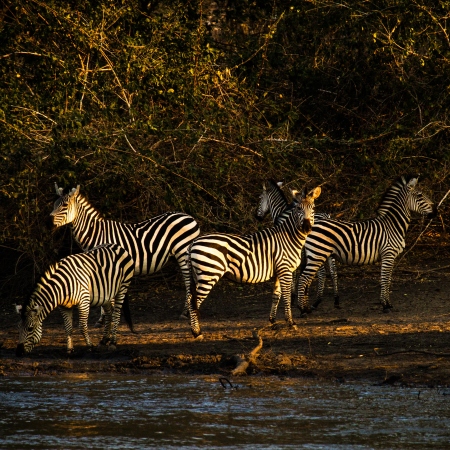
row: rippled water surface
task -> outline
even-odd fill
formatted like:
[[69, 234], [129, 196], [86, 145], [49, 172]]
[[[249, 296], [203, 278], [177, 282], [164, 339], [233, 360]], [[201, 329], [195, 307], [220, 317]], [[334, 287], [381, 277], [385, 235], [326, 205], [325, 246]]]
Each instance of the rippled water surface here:
[[375, 449], [450, 449], [450, 389], [416, 389], [398, 387], [310, 382], [300, 379], [287, 380], [250, 378], [238, 379], [232, 387], [218, 377], [153, 376], [143, 377], [86, 375], [48, 378], [0, 378], [0, 449], [86, 449], [209, 448], [238, 448]]

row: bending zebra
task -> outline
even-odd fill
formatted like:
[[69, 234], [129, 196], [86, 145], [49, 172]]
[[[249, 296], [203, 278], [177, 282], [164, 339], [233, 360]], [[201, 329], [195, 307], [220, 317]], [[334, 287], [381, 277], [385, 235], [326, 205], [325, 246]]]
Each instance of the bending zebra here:
[[[295, 206], [295, 201], [289, 204], [281, 188], [284, 183], [269, 180], [269, 187], [263, 186], [263, 191], [260, 198], [256, 214], [256, 217], [260, 222], [269, 212], [275, 225], [280, 224], [287, 216]], [[330, 257], [326, 261], [328, 265], [333, 284], [334, 292], [334, 306], [339, 309], [339, 298], [337, 278], [337, 272], [334, 258]], [[325, 265], [322, 265], [318, 271], [318, 283], [316, 300], [312, 307], [315, 308], [321, 303], [324, 290], [326, 276]], [[310, 235], [308, 235], [307, 240], [316, 235], [317, 231], [317, 222], [321, 220], [326, 220], [330, 219], [330, 215], [326, 213], [315, 213], [314, 218], [314, 223]], [[294, 300], [296, 284], [297, 284], [300, 268], [298, 268], [294, 277], [294, 281], [292, 287], [292, 300]], [[303, 246], [302, 260], [303, 262], [305, 249]]]
[[189, 271], [185, 259], [188, 246], [200, 233], [199, 226], [192, 216], [179, 212], [168, 212], [136, 224], [121, 223], [113, 220], [104, 220], [98, 211], [94, 209], [80, 193], [80, 187], [74, 188], [67, 194], [63, 195], [63, 189], [58, 187], [55, 182], [56, 191], [59, 196], [54, 205], [54, 209], [51, 214], [55, 226], [60, 227], [67, 224], [72, 224], [72, 232], [75, 239], [84, 251], [105, 243], [116, 243], [128, 251], [134, 261], [134, 275], [150, 275], [162, 269], [166, 264], [171, 256], [175, 257], [181, 269], [186, 288], [186, 301], [183, 314], [187, 314], [190, 297], [189, 292]]
[[411, 221], [411, 212], [417, 212], [429, 218], [436, 217], [437, 209], [433, 202], [416, 187], [418, 181], [417, 177], [400, 177], [386, 192], [377, 210], [377, 218], [356, 222], [348, 222], [333, 220], [332, 219], [316, 223], [317, 233], [305, 242], [306, 262], [298, 283], [298, 303], [301, 311], [309, 311], [307, 291], [312, 280], [319, 267], [332, 255], [344, 264], [357, 265], [373, 264], [381, 259], [381, 294], [380, 299], [384, 311], [388, 312], [392, 306], [389, 300], [389, 291], [395, 258], [405, 249], [405, 236]]
[[198, 309], [215, 284], [224, 276], [238, 282], [247, 283], [260, 283], [275, 277], [275, 287], [273, 293], [273, 301], [269, 321], [275, 322], [276, 307], [282, 294], [285, 310], [285, 318], [289, 326], [294, 326], [290, 307], [291, 295], [292, 273], [299, 266], [301, 257], [301, 250], [314, 221], [314, 201], [320, 194], [322, 188], [318, 187], [308, 193], [293, 191], [298, 203], [286, 219], [278, 225], [253, 234], [242, 236], [218, 233], [201, 236], [192, 242], [188, 252], [191, 275], [191, 287], [190, 320], [192, 332], [195, 338], [201, 338], [201, 332], [198, 317]]
[[[133, 277], [134, 263], [128, 252], [116, 244], [107, 244], [95, 248], [85, 253], [68, 256], [49, 268], [41, 278], [31, 296], [23, 305], [18, 305], [17, 310], [21, 316], [21, 321], [19, 325], [19, 341], [16, 351], [17, 356], [22, 356], [26, 353], [30, 352], [35, 345], [40, 342], [42, 335], [42, 324], [44, 320], [55, 308], [60, 307], [63, 317], [67, 341], [67, 352], [73, 351], [72, 337], [72, 317], [73, 307], [79, 307], [79, 326], [88, 347], [92, 347], [92, 343], [89, 337], [87, 323], [91, 306], [103, 306], [106, 312], [105, 327], [101, 344], [116, 344], [118, 327], [122, 303], [127, 307], [128, 303], [124, 302], [127, 290]], [[129, 311], [124, 308], [125, 317], [131, 330], [132, 326]]]

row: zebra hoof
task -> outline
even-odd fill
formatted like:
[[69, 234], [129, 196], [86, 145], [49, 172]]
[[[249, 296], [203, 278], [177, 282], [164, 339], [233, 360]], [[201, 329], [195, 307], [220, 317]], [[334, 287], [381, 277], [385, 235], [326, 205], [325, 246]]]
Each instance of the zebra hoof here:
[[338, 304], [334, 304], [334, 308], [339, 309], [341, 309], [341, 306]]
[[117, 348], [115, 344], [109, 344], [111, 345], [107, 345], [109, 346], [107, 347], [109, 351], [113, 351], [117, 350]]
[[278, 323], [274, 322], [272, 323], [271, 324], [271, 329], [276, 331], [280, 329], [280, 327]]
[[289, 325], [289, 329], [292, 330], [298, 330], [298, 328], [296, 324], [294, 323], [293, 323]]
[[180, 320], [187, 320], [189, 319], [189, 315], [188, 313], [184, 313], [184, 312], [180, 314], [179, 319]]
[[204, 336], [201, 334], [195, 337], [195, 339], [196, 341], [200, 341], [204, 339]]
[[103, 322], [100, 320], [96, 322], [94, 326], [94, 328], [99, 328], [103, 327]]

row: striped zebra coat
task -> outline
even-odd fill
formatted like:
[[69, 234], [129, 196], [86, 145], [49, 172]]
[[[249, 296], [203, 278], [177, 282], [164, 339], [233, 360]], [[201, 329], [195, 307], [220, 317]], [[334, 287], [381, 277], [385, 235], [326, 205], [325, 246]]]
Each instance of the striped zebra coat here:
[[[295, 200], [289, 204], [281, 188], [283, 183], [269, 180], [268, 186], [263, 185], [263, 191], [259, 198], [259, 202], [256, 213], [257, 220], [262, 221], [269, 212], [275, 225], [280, 224], [287, 216], [295, 206]], [[326, 260], [332, 280], [334, 292], [334, 306], [339, 309], [339, 300], [337, 272], [335, 261], [331, 256]], [[316, 301], [313, 305], [315, 309], [322, 301], [326, 277], [325, 264], [318, 269], [318, 281]], [[317, 234], [317, 221], [330, 219], [330, 215], [326, 213], [319, 213], [315, 212], [314, 219], [314, 224], [310, 233], [307, 238], [307, 241]], [[296, 297], [296, 289], [301, 265], [295, 273], [292, 288], [292, 302]], [[305, 249], [303, 246], [302, 261], [304, 261], [304, 255]]]
[[100, 214], [80, 193], [80, 187], [72, 189], [68, 194], [64, 195], [62, 188], [56, 187], [56, 192], [60, 196], [54, 204], [54, 209], [51, 215], [55, 226], [59, 227], [71, 223], [73, 236], [81, 248], [85, 251], [106, 243], [116, 243], [125, 249], [134, 260], [134, 275], [150, 275], [162, 269], [167, 263], [170, 257], [175, 257], [180, 267], [186, 287], [186, 301], [183, 313], [187, 314], [189, 299], [189, 270], [186, 264], [186, 254], [188, 246], [200, 233], [199, 227], [194, 218], [187, 214], [180, 212], [168, 212], [138, 223], [132, 224], [103, 219]]
[[381, 260], [381, 291], [380, 300], [384, 311], [388, 311], [392, 306], [389, 299], [389, 292], [395, 259], [405, 249], [405, 237], [411, 221], [411, 213], [416, 212], [431, 218], [437, 215], [437, 209], [433, 202], [417, 188], [418, 177], [399, 177], [386, 192], [378, 208], [376, 218], [357, 222], [350, 222], [331, 220], [316, 223], [317, 233], [305, 243], [306, 261], [298, 282], [298, 303], [301, 311], [309, 311], [307, 291], [312, 280], [319, 267], [324, 263], [326, 259], [332, 256], [344, 264], [355, 265], [373, 264]]
[[[49, 268], [41, 278], [32, 294], [25, 304], [16, 307], [22, 318], [19, 325], [19, 342], [15, 353], [20, 356], [31, 351], [34, 346], [39, 343], [42, 336], [42, 324], [45, 319], [55, 308], [59, 307], [62, 312], [67, 340], [67, 351], [71, 353], [73, 349], [72, 338], [72, 315], [73, 307], [77, 307], [79, 311], [79, 326], [88, 347], [93, 346], [88, 334], [87, 322], [91, 306], [104, 306], [106, 313], [106, 321], [103, 335], [102, 344], [115, 344], [121, 309], [123, 303], [134, 272], [134, 262], [126, 250], [115, 244], [105, 244], [84, 253], [68, 256]], [[131, 320], [128, 324], [132, 330]], [[125, 318], [129, 318], [129, 314], [125, 314]]]
[[273, 324], [280, 295], [284, 296], [285, 318], [289, 326], [294, 326], [290, 307], [291, 295], [292, 273], [300, 263], [302, 247], [314, 221], [314, 200], [320, 195], [321, 189], [318, 187], [308, 193], [293, 192], [299, 203], [286, 220], [279, 225], [253, 234], [241, 236], [221, 233], [216, 233], [202, 236], [193, 241], [189, 249], [188, 256], [191, 274], [191, 294], [190, 313], [191, 329], [195, 338], [202, 337], [198, 317], [198, 309], [213, 287], [223, 276], [241, 283], [260, 283], [275, 277], [275, 287], [273, 293], [272, 309], [269, 319]]

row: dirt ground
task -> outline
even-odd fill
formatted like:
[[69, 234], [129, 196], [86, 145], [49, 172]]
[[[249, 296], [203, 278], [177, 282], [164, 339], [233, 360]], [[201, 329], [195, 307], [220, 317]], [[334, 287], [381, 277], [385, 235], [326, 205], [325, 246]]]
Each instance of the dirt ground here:
[[[338, 265], [341, 310], [334, 308], [331, 281], [327, 279], [325, 297], [318, 310], [305, 319], [300, 318], [298, 308], [292, 308], [299, 329], [290, 331], [284, 324], [282, 304], [278, 313], [278, 325], [275, 329], [269, 326], [268, 318], [271, 300], [271, 283], [256, 285], [238, 285], [222, 279], [199, 310], [204, 341], [195, 341], [191, 335], [188, 321], [179, 319], [185, 295], [182, 282], [174, 265], [153, 277], [137, 279], [133, 282], [131, 307], [136, 333], [131, 333], [123, 322], [120, 326], [119, 343], [116, 349], [98, 348], [88, 352], [77, 329], [74, 337], [75, 353], [69, 357], [66, 353], [62, 319], [58, 311], [53, 312], [44, 323], [44, 333], [41, 343], [27, 356], [21, 359], [15, 356], [18, 335], [17, 328], [18, 319], [11, 305], [1, 306], [0, 325], [0, 374], [4, 376], [29, 375], [57, 375], [68, 373], [106, 372], [135, 374], [170, 373], [197, 374], [218, 374], [231, 379], [239, 357], [247, 356], [258, 343], [253, 333], [256, 328], [262, 340], [262, 347], [245, 372], [249, 376], [311, 377], [341, 381], [363, 381], [384, 384], [450, 386], [450, 244], [433, 237], [420, 241], [395, 269], [391, 292], [392, 312], [383, 314], [379, 300], [380, 265], [360, 267]], [[93, 326], [100, 312], [97, 308], [90, 313], [90, 333], [94, 342], [99, 342], [101, 331]]]

